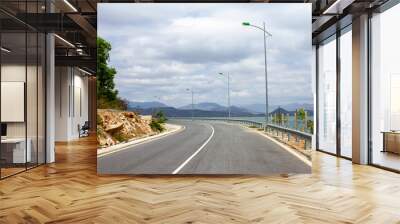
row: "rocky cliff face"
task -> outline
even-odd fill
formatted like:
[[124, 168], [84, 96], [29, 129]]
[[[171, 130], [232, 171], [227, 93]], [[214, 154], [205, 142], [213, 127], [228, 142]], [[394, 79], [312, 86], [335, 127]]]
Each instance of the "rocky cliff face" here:
[[153, 131], [149, 125], [151, 121], [150, 119], [142, 119], [137, 113], [133, 112], [123, 111], [107, 110], [103, 110], [99, 109], [97, 112], [97, 139], [99, 147], [106, 147], [120, 143], [129, 140], [143, 137], [151, 135], [157, 134], [157, 132]]

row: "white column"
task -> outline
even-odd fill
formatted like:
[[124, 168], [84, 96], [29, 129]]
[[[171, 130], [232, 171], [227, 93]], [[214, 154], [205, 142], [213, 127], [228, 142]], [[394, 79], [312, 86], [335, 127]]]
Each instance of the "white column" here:
[[55, 56], [54, 47], [55, 49], [54, 34], [47, 34], [46, 39], [46, 47], [47, 51], [46, 54], [46, 64], [47, 62], [46, 73], [46, 116], [47, 114], [46, 121], [46, 163], [51, 163], [55, 161], [55, 146], [54, 142], [55, 130]]
[[352, 162], [359, 164], [368, 164], [368, 15], [365, 14], [353, 19], [352, 30], [352, 80], [352, 93], [353, 97], [352, 102]]
[[[55, 161], [55, 143], [54, 139], [55, 133], [55, 43], [54, 34], [50, 33], [46, 35], [46, 97], [46, 106], [45, 111], [46, 109], [46, 163], [51, 163]], [[46, 1], [46, 12], [54, 12], [54, 6], [51, 1]]]
[[71, 78], [72, 73], [70, 67], [61, 66], [57, 66], [55, 69], [55, 129], [55, 141], [69, 141], [70, 139], [71, 113], [70, 101], [71, 101], [71, 83], [72, 76]]

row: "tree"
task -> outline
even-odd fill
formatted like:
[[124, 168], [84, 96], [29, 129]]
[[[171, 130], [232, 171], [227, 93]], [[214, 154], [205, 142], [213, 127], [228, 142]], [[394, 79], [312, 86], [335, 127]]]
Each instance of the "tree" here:
[[306, 116], [307, 118], [306, 112], [304, 108], [300, 108], [296, 113], [297, 113], [297, 118], [302, 121], [302, 126], [303, 128], [302, 127], [303, 131], [304, 131], [306, 124]]
[[300, 108], [297, 112], [298, 119], [303, 121], [305, 119], [306, 113], [304, 109], [305, 108]]
[[97, 104], [98, 108], [126, 109], [126, 105], [124, 101], [118, 97], [118, 92], [115, 88], [114, 78], [117, 72], [114, 68], [108, 66], [109, 58], [110, 58], [109, 53], [112, 48], [110, 43], [98, 36], [97, 41]]
[[167, 119], [163, 111], [159, 110], [155, 115], [155, 119], [160, 123], [165, 123], [166, 120], [167, 122]]

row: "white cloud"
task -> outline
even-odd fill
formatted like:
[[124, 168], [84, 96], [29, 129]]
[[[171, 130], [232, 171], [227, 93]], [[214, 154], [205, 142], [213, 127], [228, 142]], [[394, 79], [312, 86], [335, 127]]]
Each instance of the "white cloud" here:
[[269, 97], [271, 104], [279, 104], [297, 102], [305, 102], [312, 103], [311, 82], [311, 17], [310, 4], [141, 4], [114, 4], [99, 4], [98, 14], [98, 31], [100, 36], [111, 42], [113, 48], [111, 54], [111, 64], [117, 69], [116, 84], [122, 97], [135, 101], [154, 100], [154, 95], [161, 95], [163, 102], [173, 106], [179, 106], [190, 102], [190, 97], [184, 89], [193, 88], [196, 92], [196, 101], [216, 102], [222, 104], [226, 104], [226, 79], [217, 75], [220, 72], [229, 72], [231, 76], [232, 104], [263, 103], [265, 98], [263, 35], [261, 31], [240, 25], [242, 21], [249, 21], [260, 26], [263, 21], [267, 21], [267, 28], [273, 35], [268, 41], [268, 65]]

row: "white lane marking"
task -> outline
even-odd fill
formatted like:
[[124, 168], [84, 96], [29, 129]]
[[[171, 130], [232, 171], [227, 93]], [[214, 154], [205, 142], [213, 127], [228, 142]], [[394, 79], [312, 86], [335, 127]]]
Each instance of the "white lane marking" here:
[[212, 125], [208, 125], [211, 127], [212, 131], [211, 135], [209, 137], [201, 146], [198, 150], [194, 153], [185, 161], [176, 169], [171, 173], [173, 174], [177, 174], [184, 166], [200, 152], [208, 143], [212, 138], [214, 134], [214, 129]]

